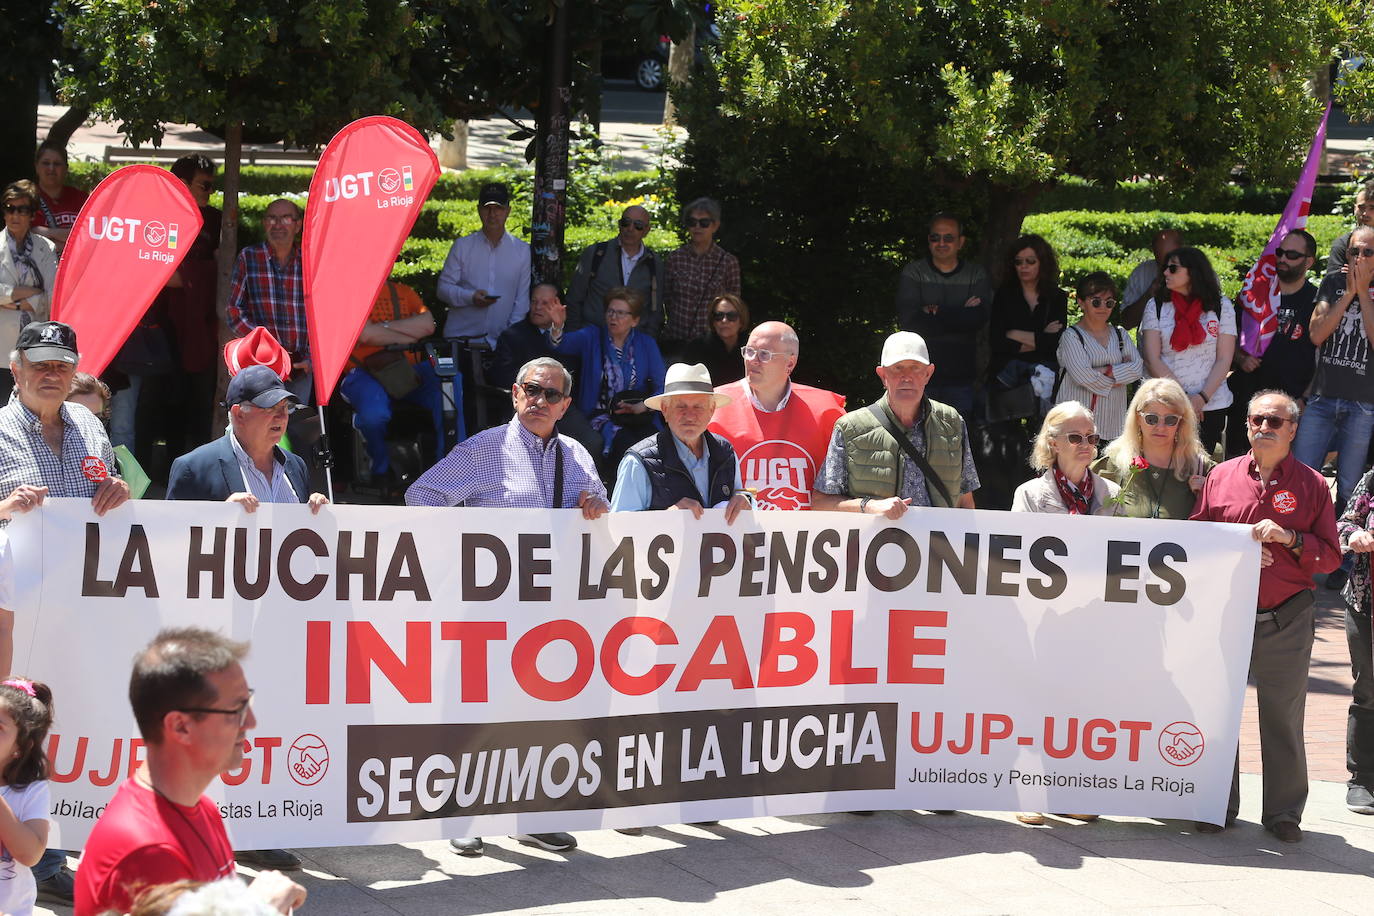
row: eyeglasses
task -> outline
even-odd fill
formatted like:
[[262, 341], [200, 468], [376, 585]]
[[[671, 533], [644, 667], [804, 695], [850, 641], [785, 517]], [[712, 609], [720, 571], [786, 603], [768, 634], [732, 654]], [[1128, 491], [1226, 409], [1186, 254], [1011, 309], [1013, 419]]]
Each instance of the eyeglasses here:
[[1290, 418], [1271, 415], [1251, 415], [1247, 419], [1250, 426], [1258, 429], [1263, 428], [1267, 428], [1275, 430], [1282, 428], [1286, 423], [1290, 422]]
[[211, 714], [220, 714], [238, 717], [238, 724], [241, 728], [246, 722], [248, 712], [252, 705], [254, 691], [250, 688], [248, 697], [235, 707], [230, 709], [225, 709], [206, 707], [182, 707], [177, 710], [181, 712]]
[[1165, 271], [1169, 273], [1174, 273], [1181, 270], [1185, 271], [1188, 269], [1177, 263], [1170, 263], [1165, 267]]
[[520, 385], [528, 399], [533, 400], [542, 397], [545, 403], [551, 406], [561, 402], [566, 396], [564, 392], [558, 389], [546, 388], [532, 382], [525, 382]]
[[297, 218], [295, 215], [269, 215], [264, 215], [264, 222], [270, 224], [287, 224], [295, 222]]
[[1035, 266], [1040, 262], [1035, 258], [1015, 258], [1013, 261], [1014, 266], [1018, 267], [1025, 266]]
[[749, 346], [740, 347], [740, 352], [745, 360], [751, 360], [756, 358], [761, 362], [769, 362], [775, 357], [787, 355], [764, 349], [759, 349]]
[[937, 244], [942, 242], [948, 244], [952, 244], [956, 242], [959, 236], [955, 234], [948, 234], [930, 233], [928, 236], [928, 242], [932, 244]]
[[1276, 259], [1299, 260], [1308, 257], [1307, 252], [1300, 250], [1293, 250], [1280, 248], [1275, 250], [1275, 255]]
[[647, 230], [649, 227], [648, 221], [626, 218], [622, 217], [619, 221], [619, 228], [625, 228], [633, 226], [636, 230], [643, 231]]
[[34, 208], [30, 205], [19, 205], [5, 204], [4, 209], [7, 214], [31, 214]]
[[1374, 257], [1374, 248], [1365, 248], [1352, 248], [1348, 249], [1348, 257]]
[[731, 311], [732, 312], [717, 312], [712, 314], [712, 320], [716, 322], [729, 322], [741, 320], [739, 313]]
[[1100, 441], [1100, 436], [1097, 434], [1092, 434], [1068, 433], [1063, 436], [1070, 444], [1076, 446], [1080, 445], [1086, 440], [1089, 445], [1096, 446]]
[[1113, 298], [1092, 297], [1086, 301], [1091, 306], [1097, 308], [1114, 309], [1117, 304], [1117, 300]]
[[607, 318], [625, 318], [632, 317], [632, 312], [625, 309], [619, 309], [607, 308], [604, 313]]
[[684, 220], [684, 225], [688, 228], [700, 227], [701, 228], [708, 228], [715, 224], [715, 220], [710, 217], [695, 218], [689, 217]]
[[1162, 422], [1165, 427], [1173, 428], [1179, 425], [1181, 418], [1179, 415], [1161, 415], [1153, 413], [1140, 412], [1139, 415], [1145, 424], [1152, 427], [1158, 425]]

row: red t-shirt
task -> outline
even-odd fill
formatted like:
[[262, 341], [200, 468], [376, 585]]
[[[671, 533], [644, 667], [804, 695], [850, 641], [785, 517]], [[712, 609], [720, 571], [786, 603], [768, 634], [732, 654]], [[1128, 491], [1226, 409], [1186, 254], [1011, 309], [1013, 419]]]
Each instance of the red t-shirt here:
[[131, 779], [121, 785], [92, 830], [76, 873], [75, 916], [97, 916], [109, 910], [124, 913], [131, 909], [132, 899], [142, 888], [182, 880], [211, 881], [235, 874], [234, 854], [218, 809], [213, 801], [203, 795], [194, 808], [178, 806]]
[[[38, 227], [48, 227], [62, 229], [69, 229], [74, 226], [80, 210], [89, 196], [86, 192], [71, 186], [64, 186], [58, 198], [52, 198], [40, 189], [40, 205], [37, 211], [33, 214], [32, 225]], [[46, 211], [52, 211], [53, 223], [49, 223]]]
[[733, 398], [731, 403], [716, 410], [709, 429], [731, 441], [739, 460], [743, 487], [755, 490], [755, 506], [760, 509], [809, 509], [816, 476], [825, 458], [836, 421], [844, 414], [844, 396], [823, 389], [792, 383], [787, 403], [780, 411], [763, 412], [753, 406], [745, 379], [714, 389]]

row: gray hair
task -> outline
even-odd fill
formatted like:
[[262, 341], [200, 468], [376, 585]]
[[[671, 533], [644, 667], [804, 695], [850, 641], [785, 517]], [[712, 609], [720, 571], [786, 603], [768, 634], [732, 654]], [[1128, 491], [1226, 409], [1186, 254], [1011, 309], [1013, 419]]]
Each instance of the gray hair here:
[[684, 220], [689, 217], [693, 211], [702, 211], [708, 214], [713, 221], [720, 223], [722, 216], [721, 204], [714, 199], [707, 197], [699, 197], [686, 205], [681, 212]]
[[1252, 415], [1254, 404], [1260, 399], [1272, 396], [1281, 398], [1288, 404], [1289, 418], [1295, 423], [1300, 419], [1301, 409], [1296, 400], [1286, 392], [1278, 389], [1264, 389], [1254, 394], [1247, 403], [1247, 416]]
[[530, 373], [539, 368], [548, 368], [561, 372], [564, 379], [563, 392], [566, 396], [571, 393], [573, 382], [572, 374], [564, 365], [557, 360], [550, 357], [539, 357], [524, 364], [517, 373], [516, 384], [523, 384]]

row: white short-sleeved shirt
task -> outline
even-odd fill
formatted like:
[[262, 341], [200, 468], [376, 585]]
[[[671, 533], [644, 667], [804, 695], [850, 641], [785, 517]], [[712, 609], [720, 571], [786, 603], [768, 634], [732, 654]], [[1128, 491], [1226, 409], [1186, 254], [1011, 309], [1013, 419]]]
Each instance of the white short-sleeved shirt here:
[[[10, 851], [0, 845], [0, 912], [14, 916], [31, 916], [36, 900], [36, 884], [31, 869], [14, 859]], [[45, 780], [39, 780], [20, 788], [7, 785], [0, 787], [0, 795], [9, 805], [19, 822], [49, 818], [50, 804], [49, 782]]]
[[[1171, 301], [1167, 301], [1157, 308], [1154, 299], [1147, 303], [1140, 328], [1141, 332], [1153, 330], [1161, 333], [1161, 357], [1188, 394], [1200, 394], [1215, 362], [1219, 336], [1225, 334], [1235, 337], [1237, 333], [1235, 310], [1230, 300], [1222, 296], [1219, 313], [1202, 312], [1201, 320], [1206, 334], [1204, 342], [1180, 352], [1173, 350], [1170, 341], [1175, 322], [1175, 311]], [[1232, 404], [1233, 396], [1224, 380], [1204, 407], [1209, 411], [1225, 408]]]

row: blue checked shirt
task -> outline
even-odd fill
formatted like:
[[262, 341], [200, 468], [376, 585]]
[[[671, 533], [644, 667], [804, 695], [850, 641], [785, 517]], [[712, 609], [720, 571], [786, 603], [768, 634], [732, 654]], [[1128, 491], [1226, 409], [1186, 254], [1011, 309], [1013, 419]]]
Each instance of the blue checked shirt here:
[[17, 394], [0, 411], [0, 499], [6, 498], [19, 485], [47, 486], [50, 497], [92, 498], [100, 481], [106, 476], [118, 478], [118, 470], [111, 444], [101, 422], [81, 405], [63, 404], [59, 412], [65, 426], [61, 454], [55, 454], [43, 439], [41, 422], [36, 414], [23, 404]]
[[586, 449], [574, 440], [560, 435], [546, 442], [527, 430], [516, 416], [504, 426], [485, 430], [460, 443], [407, 489], [406, 498], [407, 505], [524, 508], [552, 508], [554, 492], [556, 448], [563, 451], [563, 493], [560, 508], [575, 508], [582, 491], [606, 500], [605, 488]]

